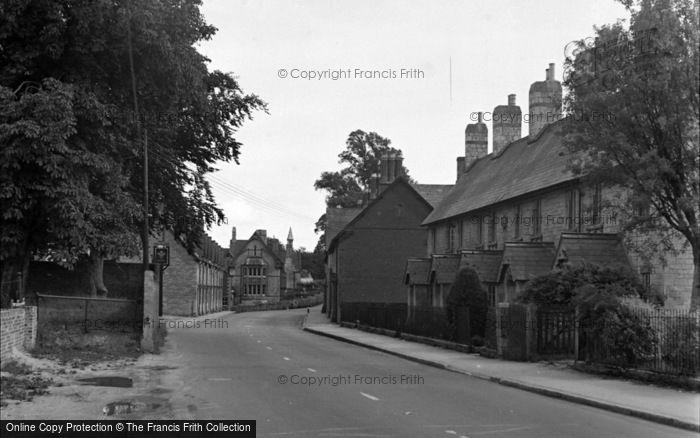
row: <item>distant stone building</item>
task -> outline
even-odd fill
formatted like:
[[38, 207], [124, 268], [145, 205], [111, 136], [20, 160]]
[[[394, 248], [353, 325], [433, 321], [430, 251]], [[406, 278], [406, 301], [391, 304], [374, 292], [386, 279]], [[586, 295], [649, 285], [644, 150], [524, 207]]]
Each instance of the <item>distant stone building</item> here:
[[205, 233], [200, 243], [190, 253], [181, 240], [167, 230], [164, 234], [164, 242], [170, 247], [170, 264], [163, 273], [163, 315], [194, 316], [217, 312], [223, 310], [223, 300], [226, 270], [225, 250]]
[[272, 237], [268, 238], [267, 231], [262, 229], [256, 230], [248, 240], [236, 240], [236, 227], [233, 227], [229, 250], [229, 260], [230, 290], [232, 291], [234, 303], [251, 303], [260, 301], [277, 302], [286, 295], [294, 291], [300, 278], [301, 266], [301, 254], [293, 248], [293, 235], [290, 227], [285, 247], [278, 239]]
[[[574, 264], [582, 262], [607, 266], [612, 264], [611, 253], [618, 266], [625, 266], [637, 273], [644, 284], [660, 292], [669, 306], [689, 306], [693, 269], [692, 256], [688, 250], [677, 255], [665, 253], [666, 263], [662, 263], [659, 254], [639, 254], [626, 244], [636, 239], [637, 235], [623, 234], [621, 226], [625, 213], [607, 205], [606, 201], [626, 194], [620, 188], [587, 185], [567, 169], [568, 151], [563, 147], [562, 121], [557, 121], [561, 112], [561, 84], [554, 79], [554, 65], [550, 64], [545, 81], [534, 83], [530, 90], [530, 136], [520, 139], [520, 123], [503, 124], [501, 117], [497, 123], [495, 114], [520, 114], [513, 95], [509, 96], [509, 105], [494, 109], [494, 145], [492, 153], [486, 154], [487, 130], [483, 120], [467, 126], [465, 133], [465, 156], [458, 158], [457, 183], [422, 223], [428, 228], [427, 257], [433, 259], [437, 256], [462, 253], [462, 258], [482, 258], [481, 262], [466, 262], [479, 267], [482, 281], [489, 290], [492, 302], [511, 301], [519, 294], [527, 281], [565, 263]], [[496, 269], [497, 253], [501, 258]], [[432, 292], [441, 297], [445, 293]]]

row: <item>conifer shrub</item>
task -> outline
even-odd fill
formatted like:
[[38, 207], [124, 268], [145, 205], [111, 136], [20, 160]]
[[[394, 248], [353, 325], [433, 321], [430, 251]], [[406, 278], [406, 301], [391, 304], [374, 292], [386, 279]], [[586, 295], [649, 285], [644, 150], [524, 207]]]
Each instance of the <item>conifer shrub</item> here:
[[485, 334], [486, 321], [488, 306], [488, 298], [487, 293], [483, 288], [477, 272], [471, 268], [464, 268], [458, 272], [455, 282], [452, 285], [446, 301], [448, 324], [452, 340], [456, 340], [457, 334], [457, 313], [459, 308], [468, 308], [470, 333], [471, 337], [470, 341], [475, 344], [482, 345]]

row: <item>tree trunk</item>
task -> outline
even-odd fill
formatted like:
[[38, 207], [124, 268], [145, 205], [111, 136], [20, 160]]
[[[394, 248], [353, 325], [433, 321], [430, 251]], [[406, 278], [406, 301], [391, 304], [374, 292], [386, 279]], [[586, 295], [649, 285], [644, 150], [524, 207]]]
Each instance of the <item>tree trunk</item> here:
[[12, 299], [14, 298], [17, 285], [17, 281], [18, 263], [16, 258], [2, 260], [0, 286], [0, 308], [10, 308]]
[[91, 251], [89, 260], [91, 285], [91, 292], [92, 296], [107, 296], [108, 291], [104, 283], [103, 272], [104, 274], [104, 257], [96, 251]]
[[30, 263], [32, 259], [32, 254], [27, 250], [23, 256], [21, 270], [22, 268], [21, 274], [22, 272], [21, 278], [22, 280], [19, 286], [20, 286], [18, 298], [21, 300], [26, 299], [27, 294], [26, 293], [29, 275], [29, 269]]
[[13, 300], [19, 300], [24, 299], [26, 288], [29, 264], [31, 260], [31, 253], [27, 250], [27, 246], [25, 242], [24, 250], [15, 256], [2, 261], [0, 269], [1, 271], [0, 278], [0, 308], [10, 308]]
[[693, 245], [692, 247], [694, 268], [693, 277], [692, 289], [691, 296], [691, 309], [700, 309], [700, 245]]

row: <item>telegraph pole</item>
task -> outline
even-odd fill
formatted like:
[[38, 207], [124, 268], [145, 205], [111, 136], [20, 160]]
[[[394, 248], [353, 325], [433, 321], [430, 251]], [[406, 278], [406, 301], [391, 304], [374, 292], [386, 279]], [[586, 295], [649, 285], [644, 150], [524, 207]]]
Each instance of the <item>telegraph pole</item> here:
[[[148, 143], [147, 127], [144, 128], [143, 149], [143, 207], [143, 225], [141, 238], [143, 249], [142, 253], [143, 269], [145, 273], [149, 268], [149, 211], [148, 207], [149, 203], [148, 190]], [[130, 72], [133, 98], [134, 114], [137, 126], [137, 138], [140, 137], [141, 123], [139, 112], [136, 83], [136, 77], [134, 67], [131, 28], [131, 6], [130, 3], [128, 8], [129, 16], [129, 22], [127, 28], [127, 38]]]
[[142, 233], [143, 247], [143, 263], [144, 271], [149, 270], [149, 212], [148, 205], [149, 207], [148, 178], [148, 139], [147, 126], [144, 129], [144, 146], [143, 150], [144, 156], [144, 173], [143, 177], [144, 179], [143, 194], [144, 198], [143, 211], [144, 216]]

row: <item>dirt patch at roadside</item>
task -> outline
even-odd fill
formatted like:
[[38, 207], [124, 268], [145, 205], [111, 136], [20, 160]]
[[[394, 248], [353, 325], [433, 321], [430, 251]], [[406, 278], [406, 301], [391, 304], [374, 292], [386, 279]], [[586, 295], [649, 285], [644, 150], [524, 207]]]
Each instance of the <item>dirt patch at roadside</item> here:
[[28, 365], [12, 360], [2, 364], [2, 369], [0, 372], [0, 407], [6, 407], [9, 400], [31, 401], [36, 396], [48, 393], [48, 388], [54, 381], [50, 378], [43, 376]]
[[[46, 387], [37, 386], [41, 393], [32, 394], [31, 399], [8, 398], [0, 413], [0, 419], [7, 420], [34, 419], [48, 420], [79, 419], [174, 419], [193, 418], [180, 394], [184, 384], [177, 374], [180, 356], [171, 346], [159, 354], [143, 354], [137, 344], [128, 344], [133, 340], [125, 339], [127, 343], [121, 346], [115, 345], [115, 338], [107, 340], [91, 337], [74, 337], [70, 346], [53, 345], [49, 349], [44, 346], [29, 354], [17, 352], [15, 356], [17, 370], [48, 380]], [[133, 385], [123, 384], [130, 379]], [[86, 342], [82, 347], [78, 339]]]
[[83, 368], [97, 363], [125, 359], [137, 359], [143, 352], [140, 347], [140, 332], [90, 332], [86, 333], [59, 329], [51, 331], [43, 331], [37, 342], [37, 347], [32, 351], [32, 355], [39, 358], [44, 358], [58, 361], [61, 364], [66, 364], [73, 368]]

